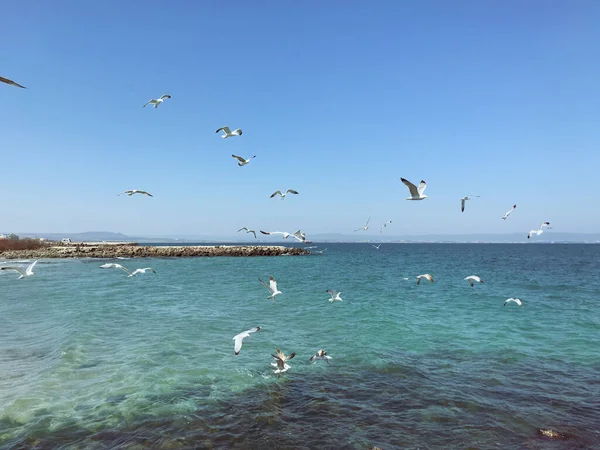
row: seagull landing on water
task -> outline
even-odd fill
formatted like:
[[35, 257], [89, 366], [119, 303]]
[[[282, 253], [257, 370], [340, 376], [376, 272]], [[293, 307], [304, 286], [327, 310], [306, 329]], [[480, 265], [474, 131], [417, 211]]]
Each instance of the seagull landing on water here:
[[153, 104], [154, 106], [154, 108], [158, 108], [159, 105], [166, 99], [170, 99], [171, 97], [170, 95], [166, 94], [164, 95], [163, 95], [158, 99], [150, 99], [143, 107], [147, 106], [149, 104]]
[[417, 284], [418, 286], [423, 278], [428, 280], [429, 281], [433, 283], [434, 281], [433, 277], [429, 274], [424, 274], [416, 277], [417, 279]]
[[241, 129], [237, 129], [232, 132], [228, 126], [224, 126], [226, 127], [222, 127], [215, 131], [218, 133], [222, 131], [226, 134], [224, 134], [220, 136], [224, 139], [234, 136], [240, 136], [242, 135], [242, 131]]
[[325, 291], [330, 295], [329, 303], [334, 303], [334, 301], [342, 301], [342, 299], [340, 296], [341, 292], [340, 292], [333, 290], [329, 289]]
[[515, 204], [509, 211], [505, 213], [505, 215], [501, 218], [504, 220], [506, 220], [515, 209], [517, 205]]
[[309, 360], [314, 362], [315, 365], [318, 360], [324, 360], [328, 363], [331, 358], [332, 360], [332, 357], [328, 356], [324, 349], [320, 349], [320, 350], [316, 352], [316, 354], [312, 356]]
[[466, 196], [460, 199], [461, 201], [461, 212], [464, 212], [465, 206], [465, 202], [469, 200], [474, 197], [478, 197], [480, 196], [468, 195], [470, 196]]
[[369, 226], [370, 218], [372, 217], [369, 217], [364, 227], [358, 228], [360, 229], [355, 229], [354, 231], [368, 230]]
[[291, 189], [287, 189], [283, 194], [281, 190], [278, 190], [276, 191], [272, 194], [271, 194], [270, 198], [272, 198], [277, 195], [279, 195], [281, 200], [285, 200], [284, 199], [288, 193], [298, 195], [299, 193], [295, 190]]
[[244, 157], [237, 156], [232, 154], [232, 157], [238, 160], [238, 166], [243, 166], [250, 163], [252, 159], [256, 157], [256, 155], [253, 156], [253, 157], [246, 159], [242, 158]]
[[26, 268], [17, 266], [10, 266], [0, 267], [0, 270], [10, 270], [18, 272], [20, 275], [17, 279], [21, 279], [25, 277], [33, 276], [34, 274], [33, 269], [37, 262], [37, 260], [36, 260], [28, 266]]
[[146, 191], [134, 189], [135, 190], [127, 190], [117, 195], [118, 196], [125, 194], [126, 194], [129, 196], [131, 196], [135, 194], [139, 194], [146, 195], [150, 197], [152, 197], [154, 196]]
[[483, 281], [480, 277], [473, 275], [465, 278], [463, 279], [468, 281], [471, 287], [475, 286], [474, 285], [474, 282], [480, 283], [484, 283], [484, 279]]
[[102, 265], [99, 267], [104, 269], [111, 268], [115, 268], [120, 269], [124, 271], [125, 271], [130, 277], [132, 273], [130, 271], [120, 264], [116, 263], [107, 263]]
[[534, 235], [540, 235], [545, 231], [543, 230], [551, 228], [550, 226], [550, 222], [543, 222], [538, 229], [532, 230], [529, 232], [527, 238], [529, 239]]
[[522, 307], [524, 307], [521, 300], [517, 298], [510, 298], [505, 301], [503, 306], [505, 306], [509, 303], [513, 302]]
[[271, 354], [271, 355], [276, 361], [270, 365], [278, 368], [273, 373], [278, 374], [285, 372], [291, 368], [286, 362], [294, 358], [296, 354], [295, 352], [287, 356], [278, 348], [276, 346], [276, 351], [277, 355]]
[[253, 233], [256, 240], [256, 234], [255, 230], [248, 229], [247, 227], [244, 227], [240, 229], [239, 228], [238, 232], [243, 231], [243, 230], [247, 232], [245, 233]]
[[14, 81], [0, 76], [0, 82], [1, 82], [14, 86], [21, 88], [26, 89], [25, 87], [15, 82]]
[[139, 268], [135, 270], [128, 275], [128, 277], [132, 277], [137, 275], [139, 273], [143, 273], [145, 274], [148, 270], [154, 273], [156, 273], [156, 270], [152, 268], [148, 267], [149, 268]]
[[408, 187], [411, 197], [406, 198], [406, 200], [423, 200], [429, 196], [422, 194], [426, 188], [426, 182], [422, 179], [418, 187], [411, 182], [406, 179], [401, 178], [402, 183], [403, 183]]
[[264, 287], [272, 294], [266, 298], [268, 299], [272, 299], [274, 303], [275, 301], [275, 297], [278, 295], [282, 294], [282, 292], [278, 290], [276, 281], [271, 275], [269, 278], [269, 285], [268, 285], [263, 281], [259, 278], [259, 280]]
[[384, 228], [388, 226], [386, 225], [393, 223], [391, 222], [393, 221], [389, 220], [383, 224], [380, 228], [380, 233], [382, 233]]
[[262, 328], [260, 327], [255, 327], [251, 329], [250, 329], [239, 334], [233, 337], [234, 343], [234, 352], [236, 356], [238, 355], [241, 349], [243, 341], [243, 339], [250, 336], [250, 333], [253, 333], [258, 331]]

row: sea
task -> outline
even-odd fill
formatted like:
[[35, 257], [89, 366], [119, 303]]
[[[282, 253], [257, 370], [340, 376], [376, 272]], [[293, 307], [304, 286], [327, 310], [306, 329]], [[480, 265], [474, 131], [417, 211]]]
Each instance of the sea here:
[[[105, 260], [91, 259], [40, 259], [34, 270], [36, 275], [19, 280], [16, 272], [0, 271], [0, 449], [14, 449], [552, 449], [600, 449], [600, 245], [568, 244], [382, 244], [379, 250], [369, 243], [335, 244], [315, 243], [311, 255], [270, 257], [213, 257]], [[288, 371], [278, 376], [271, 365], [277, 347], [287, 355], [295, 352]], [[147, 266], [157, 270], [130, 278], [120, 269], [100, 269], [104, 262], [118, 262], [131, 270]], [[283, 293], [272, 302], [258, 278], [266, 281], [273, 275]], [[258, 325], [262, 329], [245, 339], [240, 354], [235, 357], [233, 336]], [[321, 348], [333, 359], [314, 363], [309, 358]], [[330, 303], [326, 289], [341, 291], [342, 302]], [[478, 274], [485, 282], [471, 287], [464, 277]], [[430, 273], [435, 281], [416, 283], [416, 275]], [[558, 431], [558, 440], [540, 434], [539, 429]], [[504, 301], [510, 297], [522, 299], [523, 307]]]

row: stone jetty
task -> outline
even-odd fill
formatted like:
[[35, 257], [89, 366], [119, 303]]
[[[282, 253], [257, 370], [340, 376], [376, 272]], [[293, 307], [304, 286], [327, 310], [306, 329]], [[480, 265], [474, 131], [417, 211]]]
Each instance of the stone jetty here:
[[107, 258], [126, 257], [130, 258], [143, 257], [159, 258], [164, 257], [204, 257], [227, 256], [245, 257], [256, 256], [266, 256], [309, 255], [309, 251], [302, 248], [279, 246], [261, 246], [251, 245], [229, 246], [224, 245], [212, 246], [141, 246], [134, 243], [120, 244], [93, 244], [84, 243], [67, 245], [49, 246], [32, 250], [12, 250], [0, 251], [0, 259], [30, 259], [53, 258]]

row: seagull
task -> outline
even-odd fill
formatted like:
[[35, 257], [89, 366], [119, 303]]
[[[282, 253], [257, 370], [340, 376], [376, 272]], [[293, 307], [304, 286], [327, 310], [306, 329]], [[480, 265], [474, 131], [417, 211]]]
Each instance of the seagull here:
[[14, 81], [0, 76], [0, 82], [2, 82], [11, 85], [21, 88], [26, 89], [25, 87], [15, 82]]
[[123, 266], [121, 264], [115, 263], [107, 263], [102, 265], [99, 267], [104, 269], [111, 268], [117, 268], [122, 270], [126, 272], [130, 276], [131, 276], [131, 272]]
[[538, 229], [532, 230], [529, 232], [527, 237], [528, 239], [532, 237], [534, 235], [541, 235], [544, 231], [544, 229], [552, 228], [550, 226], [550, 222], [543, 222]]
[[154, 106], [154, 108], [159, 108], [158, 107], [164, 100], [168, 98], [169, 99], [172, 97], [166, 93], [165, 95], [163, 95], [158, 99], [150, 99], [143, 107], [147, 106], [149, 104], [153, 104]]
[[380, 246], [383, 244], [381, 243], [377, 245], [378, 246], [372, 244], [373, 247], [379, 250]]
[[141, 190], [133, 189], [135, 190], [127, 190], [117, 195], [118, 196], [125, 194], [126, 194], [129, 196], [131, 196], [135, 194], [141, 194], [153, 197], [153, 195], [145, 191]]
[[225, 139], [232, 136], [240, 136], [242, 135], [242, 131], [241, 129], [237, 129], [232, 132], [228, 126], [224, 126], [226, 127], [222, 127], [215, 131], [218, 133], [222, 131], [226, 134], [221, 135], [222, 138]]
[[248, 159], [244, 159], [243, 157], [237, 156], [232, 154], [232, 157], [238, 160], [238, 166], [243, 166], [251, 162], [251, 158], [252, 159], [256, 157], [256, 155]]
[[288, 193], [295, 194], [299, 194], [296, 190], [290, 189], [288, 189], [283, 193], [279, 190], [276, 191], [269, 197], [272, 198], [277, 195], [279, 195], [281, 200], [283, 200], [286, 196]]
[[471, 286], [472, 287], [474, 286], [474, 282], [480, 283], [484, 283], [484, 279], [483, 281], [480, 277], [473, 275], [465, 278], [463, 279], [466, 280], [467, 280]]
[[234, 336], [233, 339], [235, 341], [234, 345], [234, 349], [235, 355], [238, 355], [241, 349], [243, 341], [243, 339], [250, 336], [250, 333], [253, 333], [258, 331], [262, 328], [260, 327], [255, 327], [253, 328], [248, 330]]
[[433, 283], [434, 281], [433, 277], [429, 274], [424, 274], [416, 277], [417, 279], [417, 285], [419, 285], [421, 281], [422, 278], [424, 278]]
[[253, 233], [255, 238], [256, 238], [256, 234], [255, 230], [248, 229], [247, 227], [244, 227], [238, 230], [239, 233], [240, 231], [245, 230], [247, 234], [248, 233]]
[[355, 231], [366, 230], [364, 231], [368, 230], [369, 227], [368, 227], [370, 220], [371, 217], [369, 217], [364, 227], [358, 228], [360, 229], [356, 229], [353, 231]]
[[328, 363], [331, 358], [332, 360], [332, 357], [328, 356], [324, 349], [320, 349], [319, 351], [308, 360], [313, 361], [315, 365], [317, 361], [318, 360], [324, 360]]
[[274, 372], [275, 374], [279, 374], [286, 371], [291, 368], [286, 362], [293, 359], [296, 354], [295, 352], [287, 356], [278, 348], [276, 346], [277, 355], [272, 354], [273, 358], [275, 358], [275, 362], [270, 365], [278, 368]]
[[323, 254], [326, 250], [327, 252], [328, 248], [325, 248], [321, 250], [315, 250], [314, 253]]
[[506, 220], [510, 215], [516, 207], [517, 206], [516, 204], [507, 212], [506, 213], [502, 218], [504, 220]]
[[524, 307], [521, 300], [517, 298], [510, 298], [505, 301], [503, 306], [506, 306], [508, 302], [513, 302], [522, 307]]
[[380, 229], [380, 233], [382, 233], [384, 228], [389, 224], [390, 224], [393, 222], [390, 220], [386, 222], [382, 225]]
[[474, 197], [478, 197], [480, 196], [469, 195], [460, 199], [461, 201], [461, 212], [464, 212], [465, 206], [465, 202], [469, 200]]
[[259, 278], [259, 280], [262, 284], [262, 285], [272, 294], [266, 298], [268, 299], [272, 299], [274, 303], [275, 301], [275, 297], [280, 294], [282, 294], [282, 292], [278, 290], [276, 281], [271, 275], [269, 278], [269, 285], [268, 285], [263, 281]]
[[417, 187], [412, 183], [405, 178], [401, 178], [401, 180], [408, 188], [410, 192], [411, 197], [406, 198], [406, 200], [422, 200], [428, 197], [427, 195], [423, 195], [423, 193], [426, 188], [426, 183], [423, 179], [421, 181], [418, 187]]
[[152, 268], [148, 267], [149, 268], [139, 268], [133, 271], [128, 277], [136, 276], [139, 273], [143, 273], [145, 274], [147, 270], [149, 270], [154, 273], [156, 273], [156, 270]]
[[294, 233], [283, 232], [279, 231], [272, 232], [268, 232], [261, 230], [260, 231], [261, 233], [266, 235], [270, 235], [279, 234], [283, 235], [283, 238], [286, 239], [291, 236], [300, 242], [309, 242], [307, 241], [306, 240], [305, 233], [304, 233], [300, 230], [298, 230]]
[[272, 232], [268, 232], [261, 230], [260, 229], [260, 233], [267, 235], [272, 235], [279, 234], [283, 235], [283, 238], [286, 239], [293, 234], [290, 234], [292, 233], [278, 231]]
[[334, 290], [329, 289], [325, 291], [329, 294], [331, 298], [329, 300], [330, 303], [334, 303], [334, 301], [342, 301], [340, 294], [342, 293]]
[[305, 233], [300, 230], [296, 230], [292, 236], [293, 237], [299, 241], [302, 242], [306, 242], [306, 237]]
[[10, 266], [0, 267], [0, 270], [12, 270], [18, 272], [20, 275], [18, 279], [22, 279], [22, 278], [34, 275], [33, 268], [36, 264], [38, 260], [36, 260], [25, 268], [17, 266]]

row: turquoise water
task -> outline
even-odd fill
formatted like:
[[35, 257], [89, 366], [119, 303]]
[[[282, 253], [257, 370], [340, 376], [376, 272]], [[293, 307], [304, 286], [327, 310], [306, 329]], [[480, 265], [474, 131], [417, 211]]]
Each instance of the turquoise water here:
[[[0, 272], [0, 448], [368, 448], [376, 445], [382, 448], [592, 448], [600, 442], [600, 281], [600, 245], [555, 245], [383, 244], [378, 251], [369, 244], [315, 244], [329, 249], [322, 254], [294, 257], [147, 259], [118, 261], [130, 269], [151, 266], [159, 272], [128, 278], [121, 270], [98, 268], [105, 260], [39, 260], [33, 277], [17, 280], [17, 273]], [[289, 371], [277, 378], [270, 365], [276, 345], [287, 354], [297, 352]], [[283, 295], [272, 303], [257, 278], [267, 279], [270, 274], [276, 278]], [[234, 357], [232, 336], [255, 326], [263, 328], [245, 340], [240, 355]], [[537, 428], [552, 428], [573, 436], [570, 441], [550, 441], [537, 435]], [[312, 365], [308, 358], [322, 347], [334, 359]], [[341, 290], [343, 301], [330, 304], [325, 289]], [[436, 282], [416, 284], [415, 275], [431, 272]], [[526, 307], [502, 306], [507, 297], [520, 297]], [[475, 273], [486, 281], [471, 288], [464, 277]]]

